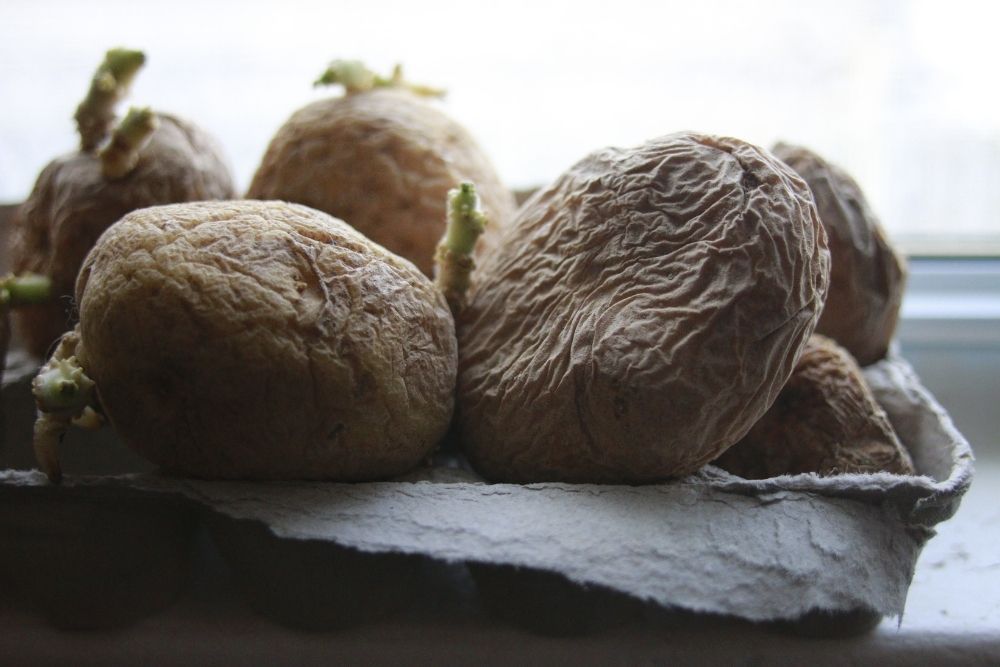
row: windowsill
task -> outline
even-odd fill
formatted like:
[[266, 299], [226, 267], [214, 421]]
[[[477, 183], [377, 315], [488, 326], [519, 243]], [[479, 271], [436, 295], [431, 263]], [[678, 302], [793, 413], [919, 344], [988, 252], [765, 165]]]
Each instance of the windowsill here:
[[898, 336], [905, 351], [916, 346], [951, 347], [957, 349], [976, 347], [1000, 348], [1000, 258], [917, 258], [910, 259], [907, 293], [903, 303]]

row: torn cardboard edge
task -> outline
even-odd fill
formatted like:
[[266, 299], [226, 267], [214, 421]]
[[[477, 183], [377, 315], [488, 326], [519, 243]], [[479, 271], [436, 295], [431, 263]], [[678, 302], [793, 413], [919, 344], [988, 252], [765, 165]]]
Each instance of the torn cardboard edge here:
[[234, 519], [260, 522], [279, 538], [323, 541], [363, 551], [417, 554], [444, 561], [504, 564], [556, 572], [579, 584], [598, 585], [662, 605], [759, 621], [793, 619], [817, 608], [834, 612], [871, 609], [885, 616], [901, 616], [917, 557], [935, 524], [953, 515], [972, 476], [972, 449], [904, 360], [897, 356], [865, 369], [865, 375], [923, 476], [845, 475], [823, 478], [810, 474], [747, 481], [710, 466], [687, 478], [648, 486], [546, 484], [488, 484], [463, 471], [441, 468], [413, 472], [401, 481], [352, 484], [312, 482], [216, 482], [176, 479], [154, 474], [68, 478], [62, 487], [49, 487], [40, 472], [0, 471], [0, 491], [71, 496], [100, 489], [177, 495]]

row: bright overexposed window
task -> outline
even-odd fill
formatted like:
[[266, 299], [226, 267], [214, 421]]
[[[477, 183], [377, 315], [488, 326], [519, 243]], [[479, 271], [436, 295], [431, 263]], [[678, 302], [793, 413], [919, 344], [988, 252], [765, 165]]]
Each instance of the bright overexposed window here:
[[463, 3], [366, 1], [343, 2], [175, 0], [167, 3], [4, 0], [0, 10], [0, 203], [24, 199], [39, 169], [51, 158], [76, 147], [71, 115], [105, 49], [119, 45], [145, 49], [148, 59], [129, 101], [186, 116], [212, 132], [224, 144], [241, 188], [246, 186], [272, 133], [296, 107], [331, 92], [313, 89], [310, 84], [332, 57], [360, 58], [379, 70], [403, 61], [410, 78], [449, 89], [443, 108], [473, 131], [512, 187], [544, 184], [595, 147], [631, 144], [682, 128], [732, 135], [766, 146], [780, 139], [808, 145], [853, 174], [868, 194], [891, 236], [913, 254], [996, 253], [1000, 246], [1000, 94], [995, 84], [1000, 44], [993, 33], [1000, 17], [996, 3], [933, 0], [741, 1], [664, 2], [614, 1]]

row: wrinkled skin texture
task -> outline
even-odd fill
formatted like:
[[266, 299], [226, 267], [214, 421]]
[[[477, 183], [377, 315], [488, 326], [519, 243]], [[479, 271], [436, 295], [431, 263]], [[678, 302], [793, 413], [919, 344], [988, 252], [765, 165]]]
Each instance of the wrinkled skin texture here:
[[51, 279], [55, 303], [18, 309], [16, 316], [18, 328], [30, 352], [39, 357], [46, 356], [58, 337], [73, 326], [76, 318], [71, 302], [77, 274], [85, 256], [105, 229], [131, 211], [153, 205], [202, 200], [235, 198], [235, 189], [227, 167], [215, 142], [206, 134], [186, 121], [164, 114], [157, 114], [160, 124], [140, 153], [138, 164], [133, 172], [121, 180], [109, 181], [101, 174], [101, 162], [96, 154], [78, 152], [58, 158], [45, 167], [39, 176], [30, 196], [14, 215], [11, 256], [14, 271], [39, 273]]
[[724, 453], [714, 464], [732, 473], [748, 479], [761, 479], [788, 474], [813, 473], [825, 476], [841, 473], [872, 473], [882, 471], [905, 475], [915, 474], [910, 456], [898, 439], [885, 413], [877, 403], [867, 385], [855, 360], [847, 351], [830, 339], [822, 336], [813, 336], [803, 352], [791, 377], [774, 404], [741, 441]]
[[635, 483], [693, 473], [742, 437], [772, 403], [815, 324], [826, 291], [829, 267], [825, 238], [805, 183], [764, 151], [738, 140], [690, 134], [664, 136], [631, 150], [605, 149], [584, 159], [522, 207], [499, 248], [483, 262], [475, 291], [460, 318], [459, 430], [469, 460], [484, 475], [495, 480]]
[[814, 196], [821, 221], [827, 234], [831, 260], [831, 276], [829, 293], [816, 331], [832, 338], [842, 345], [864, 366], [884, 358], [896, 327], [905, 286], [906, 270], [904, 259], [890, 245], [877, 219], [856, 182], [846, 173], [805, 148], [780, 143], [773, 148], [774, 154], [792, 168], [807, 182]]
[[87, 258], [78, 281], [82, 365], [97, 384], [101, 403], [116, 430], [133, 449], [171, 472], [207, 478], [370, 480], [405, 472], [429, 454], [451, 421], [457, 355], [453, 320], [443, 297], [412, 264], [385, 251], [340, 221], [307, 207], [276, 202], [189, 203], [134, 211], [107, 231]]
[[490, 222], [477, 247], [477, 253], [487, 252], [494, 244], [499, 230], [512, 217], [515, 206], [513, 195], [504, 187], [489, 161], [468, 132], [429, 103], [406, 90], [381, 89], [317, 101], [294, 113], [272, 140], [247, 192], [248, 199], [279, 199], [308, 205], [344, 220], [377, 243], [416, 264], [426, 275], [432, 276], [435, 248], [446, 228], [446, 193], [463, 181], [474, 182]]

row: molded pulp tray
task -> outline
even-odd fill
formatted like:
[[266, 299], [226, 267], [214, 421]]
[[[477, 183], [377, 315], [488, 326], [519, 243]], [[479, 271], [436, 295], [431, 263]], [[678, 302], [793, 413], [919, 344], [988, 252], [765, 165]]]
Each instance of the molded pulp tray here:
[[[61, 487], [50, 486], [38, 471], [0, 470], [0, 595], [19, 596], [62, 627], [106, 627], [167, 606], [184, 582], [196, 527], [207, 524], [230, 569], [244, 582], [251, 605], [283, 623], [321, 629], [367, 621], [404, 605], [427, 572], [443, 563], [468, 565], [485, 607], [549, 633], [572, 633], [599, 621], [602, 609], [641, 600], [658, 606], [765, 621], [801, 619], [820, 612], [870, 627], [882, 616], [901, 616], [917, 558], [934, 525], [953, 515], [972, 476], [972, 454], [968, 444], [903, 359], [896, 355], [864, 372], [922, 476], [846, 475], [824, 478], [805, 474], [750, 482], [709, 466], [691, 477], [649, 486], [485, 483], [453, 461], [417, 471], [397, 481], [357, 484], [212, 482], [168, 478], [150, 471], [106, 430], [98, 437], [74, 431], [61, 446], [68, 475]], [[3, 393], [4, 419], [0, 466], [30, 467], [30, 367], [18, 369], [13, 355]], [[147, 470], [139, 473], [73, 475], [77, 471]]]

